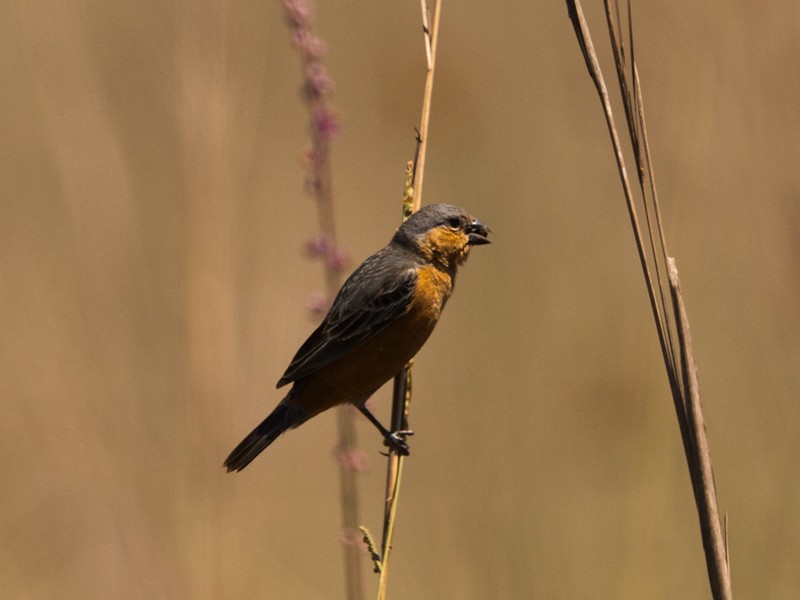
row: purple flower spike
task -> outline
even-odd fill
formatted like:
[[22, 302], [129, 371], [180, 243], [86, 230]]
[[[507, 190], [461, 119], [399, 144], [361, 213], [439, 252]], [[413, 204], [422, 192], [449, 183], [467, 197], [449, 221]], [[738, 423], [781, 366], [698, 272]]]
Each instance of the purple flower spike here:
[[285, 9], [287, 18], [292, 26], [297, 27], [309, 27], [313, 16], [313, 4], [307, 0], [283, 0], [283, 4]]
[[337, 272], [342, 272], [349, 262], [349, 254], [344, 250], [340, 248], [335, 248], [327, 254], [326, 260], [329, 268]]
[[319, 136], [326, 141], [330, 142], [338, 135], [341, 129], [338, 118], [334, 112], [323, 106], [319, 106], [314, 110], [313, 119], [314, 126]]
[[305, 247], [306, 254], [310, 257], [326, 256], [332, 252], [333, 241], [330, 235], [325, 233], [320, 233], [307, 240]]
[[306, 78], [305, 85], [305, 92], [310, 99], [321, 98], [331, 94], [333, 90], [333, 82], [323, 64], [316, 62], [312, 62], [306, 67], [305, 74]]
[[309, 34], [304, 41], [304, 50], [309, 57], [314, 60], [320, 60], [327, 52], [327, 46], [324, 41], [317, 37]]

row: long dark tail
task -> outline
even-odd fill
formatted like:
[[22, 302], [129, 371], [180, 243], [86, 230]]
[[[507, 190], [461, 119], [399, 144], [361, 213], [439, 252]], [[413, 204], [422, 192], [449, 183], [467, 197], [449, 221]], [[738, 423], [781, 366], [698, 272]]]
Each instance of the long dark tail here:
[[224, 466], [228, 472], [242, 470], [283, 433], [302, 424], [307, 418], [302, 410], [288, 401], [288, 396], [276, 407], [270, 415], [239, 443], [224, 462]]

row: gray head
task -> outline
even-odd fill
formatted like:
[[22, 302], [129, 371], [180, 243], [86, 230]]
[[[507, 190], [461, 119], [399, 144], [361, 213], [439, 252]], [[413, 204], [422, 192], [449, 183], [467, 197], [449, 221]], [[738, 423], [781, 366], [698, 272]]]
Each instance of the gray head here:
[[446, 204], [434, 204], [423, 207], [404, 222], [394, 236], [393, 242], [412, 249], [428, 260], [449, 267], [464, 262], [471, 247], [491, 243], [488, 239], [489, 230], [487, 226], [460, 207]]

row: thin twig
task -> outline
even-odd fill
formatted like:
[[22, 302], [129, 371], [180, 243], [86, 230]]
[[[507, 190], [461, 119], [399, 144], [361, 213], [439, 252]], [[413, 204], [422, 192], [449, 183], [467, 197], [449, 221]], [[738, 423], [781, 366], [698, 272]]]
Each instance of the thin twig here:
[[[436, 57], [442, 0], [435, 0], [432, 18], [432, 27], [428, 28], [428, 9], [427, 0], [421, 0], [421, 6], [426, 54], [426, 76], [420, 125], [417, 131], [415, 157], [414, 164], [407, 167], [404, 191], [404, 218], [420, 209], [421, 203], [428, 134], [430, 121], [432, 95], [436, 61]], [[385, 600], [388, 580], [389, 565], [396, 515], [404, 458], [395, 450], [390, 447], [387, 466], [386, 498], [380, 567], [380, 576], [377, 596], [378, 600]], [[395, 377], [394, 386], [392, 416], [392, 431], [407, 430], [411, 398], [411, 362]]]
[[[390, 449], [387, 464], [387, 469], [384, 524], [381, 551], [381, 566], [377, 600], [385, 600], [388, 582], [389, 560], [392, 549], [392, 543], [396, 519], [396, 514], [403, 468], [405, 457], [401, 455], [394, 449]], [[392, 427], [395, 432], [408, 429], [408, 415], [411, 399], [411, 362], [394, 378]]]
[[377, 549], [374, 539], [368, 529], [361, 525], [359, 528], [362, 534], [364, 543], [366, 544], [370, 557], [373, 562], [375, 572], [380, 573], [382, 569], [382, 565], [381, 556]]
[[[426, 31], [425, 38], [429, 40], [431, 56], [427, 64], [427, 69], [423, 99], [422, 113], [419, 130], [419, 149], [414, 182], [415, 194], [414, 211], [418, 210], [421, 204], [424, 176], [428, 134], [436, 60], [439, 24], [441, 13], [441, 0], [435, 0], [434, 9], [432, 17], [432, 27], [430, 31]], [[423, 19], [427, 13], [426, 0], [422, 0], [422, 7]]]
[[426, 57], [426, 63], [428, 70], [432, 70], [432, 56], [431, 37], [429, 25], [429, 11], [427, 3], [427, 0], [420, 0], [421, 6], [424, 41]]

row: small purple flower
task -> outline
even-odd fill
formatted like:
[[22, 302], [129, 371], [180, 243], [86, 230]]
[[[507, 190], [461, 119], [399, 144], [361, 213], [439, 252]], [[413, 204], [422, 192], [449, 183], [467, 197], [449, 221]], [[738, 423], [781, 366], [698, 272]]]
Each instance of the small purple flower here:
[[312, 60], [320, 60], [327, 52], [327, 46], [323, 40], [313, 35], [309, 35], [305, 37], [302, 49]]
[[330, 306], [330, 302], [328, 296], [321, 292], [314, 292], [309, 297], [306, 304], [310, 312], [315, 315], [321, 316], [326, 314]]
[[320, 138], [328, 142], [332, 141], [339, 133], [341, 129], [337, 116], [333, 111], [323, 106], [317, 106], [312, 116], [314, 126]]
[[330, 95], [332, 93], [334, 85], [332, 80], [328, 74], [327, 70], [323, 64], [319, 62], [311, 62], [306, 66], [305, 73], [305, 78], [304, 91], [309, 99], [315, 99]]
[[292, 26], [297, 27], [305, 27], [309, 26], [313, 16], [313, 4], [307, 0], [283, 0], [283, 5], [285, 9], [287, 18]]
[[331, 236], [326, 233], [320, 233], [306, 240], [304, 248], [307, 256], [312, 257], [327, 256], [333, 249], [334, 242]]
[[343, 248], [336, 247], [326, 254], [326, 260], [327, 265], [332, 271], [341, 272], [347, 267], [350, 258], [348, 253]]
[[295, 29], [291, 32], [291, 37], [292, 43], [296, 49], [298, 49], [301, 53], [305, 53], [304, 47], [306, 47], [308, 38], [311, 34], [308, 30], [303, 28]]

